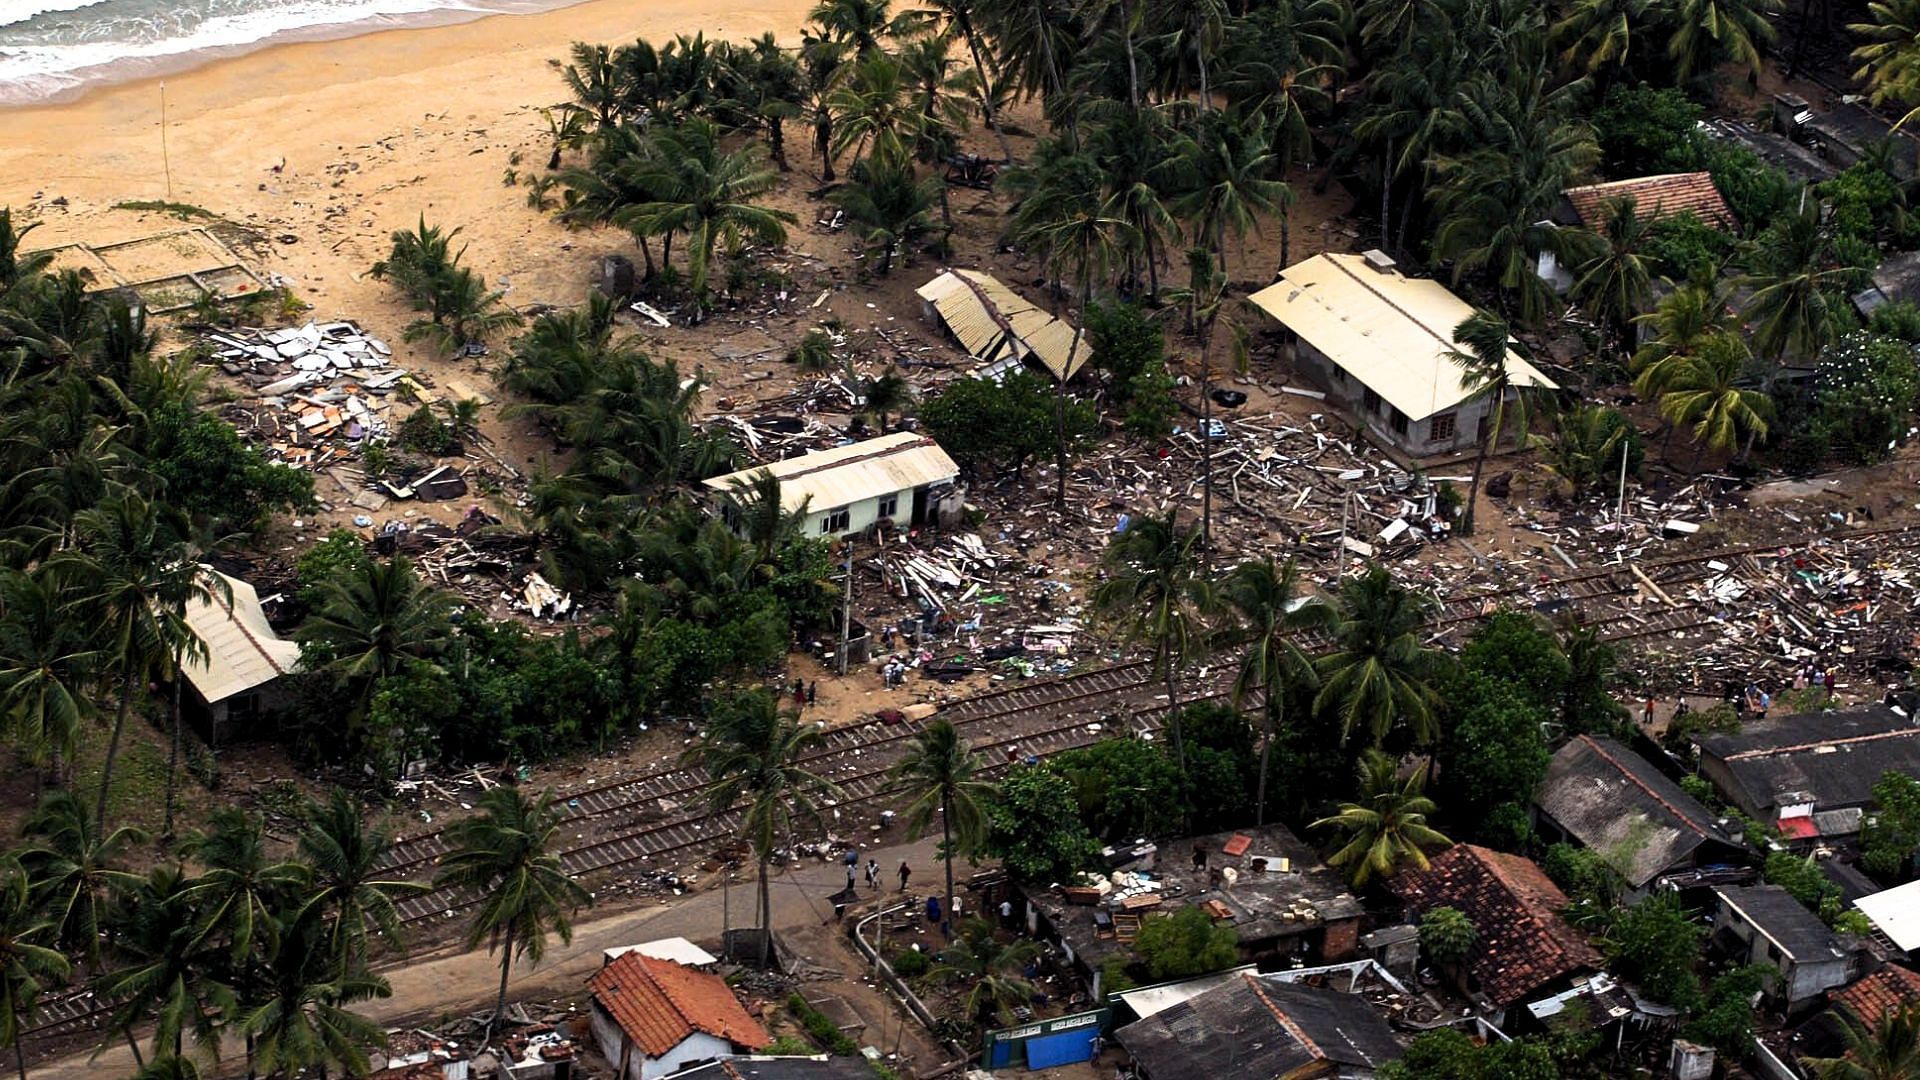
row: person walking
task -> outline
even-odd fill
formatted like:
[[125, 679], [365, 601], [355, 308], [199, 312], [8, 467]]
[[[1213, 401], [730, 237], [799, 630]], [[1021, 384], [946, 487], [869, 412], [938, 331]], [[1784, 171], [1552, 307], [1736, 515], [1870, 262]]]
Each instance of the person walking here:
[[868, 888], [873, 889], [878, 889], [879, 869], [877, 860], [869, 859], [866, 865], [865, 872]]
[[900, 885], [900, 891], [904, 893], [907, 889], [910, 878], [911, 872], [909, 865], [903, 860], [898, 870], [898, 874]]

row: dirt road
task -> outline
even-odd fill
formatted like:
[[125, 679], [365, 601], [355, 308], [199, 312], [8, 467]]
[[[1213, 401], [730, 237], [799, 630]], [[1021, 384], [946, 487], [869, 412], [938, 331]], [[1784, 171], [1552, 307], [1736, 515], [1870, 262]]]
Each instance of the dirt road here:
[[[601, 966], [603, 949], [665, 937], [716, 940], [730, 901], [732, 922], [737, 926], [751, 921], [751, 888], [736, 885], [730, 898], [717, 889], [677, 898], [661, 904], [577, 924], [571, 945], [552, 942], [541, 966], [513, 972], [509, 989], [510, 999], [531, 999], [578, 992], [587, 976]], [[490, 1007], [498, 982], [498, 958], [482, 950], [424, 959], [383, 972], [393, 988], [392, 997], [363, 1006], [359, 1011], [391, 1029]], [[775, 929], [793, 931], [817, 927], [832, 914], [826, 897], [845, 886], [844, 871], [839, 864], [811, 861], [785, 870], [771, 885]], [[80, 1054], [29, 1067], [31, 1080], [93, 1080], [132, 1076], [137, 1069], [125, 1043], [115, 1042], [95, 1058]], [[936, 838], [861, 853], [880, 862], [886, 887], [897, 886], [896, 870], [904, 859], [912, 868], [915, 888], [937, 887], [939, 865], [934, 856]], [[229, 1040], [214, 1076], [243, 1074], [244, 1057], [236, 1040]]]

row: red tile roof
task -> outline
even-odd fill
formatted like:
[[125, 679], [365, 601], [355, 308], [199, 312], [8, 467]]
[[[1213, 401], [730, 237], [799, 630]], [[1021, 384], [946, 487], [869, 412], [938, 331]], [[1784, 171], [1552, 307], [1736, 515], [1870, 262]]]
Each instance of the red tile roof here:
[[1899, 965], [1889, 965], [1830, 995], [1830, 1001], [1837, 1006], [1844, 1006], [1871, 1030], [1886, 1013], [1920, 1002], [1920, 974]]
[[1508, 1006], [1557, 978], [1602, 966], [1602, 956], [1557, 913], [1569, 904], [1566, 897], [1531, 860], [1460, 843], [1434, 857], [1428, 870], [1404, 870], [1387, 882], [1413, 919], [1436, 907], [1451, 906], [1466, 915], [1479, 934], [1466, 966], [1480, 993], [1497, 1006]]
[[720, 977], [670, 961], [641, 955], [637, 952], [628, 952], [601, 969], [588, 981], [595, 998], [641, 1051], [651, 1057], [661, 1056], [698, 1031], [752, 1050], [762, 1049], [772, 1042], [771, 1036], [745, 1009]]
[[1649, 221], [1690, 210], [1707, 224], [1730, 230], [1738, 224], [1708, 172], [1695, 172], [1644, 177], [1566, 189], [1564, 193], [1583, 223], [1598, 230], [1606, 221], [1606, 201], [1626, 196], [1634, 197], [1637, 216]]
[[1781, 835], [1789, 839], [1809, 839], [1820, 835], [1818, 827], [1812, 816], [1799, 816], [1777, 818], [1776, 826]]

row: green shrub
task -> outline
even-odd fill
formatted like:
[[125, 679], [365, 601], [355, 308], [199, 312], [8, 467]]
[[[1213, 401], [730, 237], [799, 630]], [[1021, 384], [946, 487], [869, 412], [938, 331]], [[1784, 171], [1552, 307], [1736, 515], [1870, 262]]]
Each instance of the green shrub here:
[[891, 958], [890, 963], [895, 973], [903, 978], [915, 978], [925, 974], [931, 968], [931, 961], [925, 953], [910, 948], [899, 952]]

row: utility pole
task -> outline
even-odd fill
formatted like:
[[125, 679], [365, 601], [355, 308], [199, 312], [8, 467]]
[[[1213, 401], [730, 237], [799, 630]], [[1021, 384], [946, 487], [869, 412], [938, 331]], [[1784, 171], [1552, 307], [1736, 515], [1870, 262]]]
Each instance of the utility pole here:
[[1619, 479], [1618, 496], [1616, 510], [1616, 527], [1624, 532], [1624, 495], [1630, 442], [1623, 436]]
[[851, 543], [848, 544], [846, 560], [846, 577], [843, 591], [842, 634], [836, 658], [838, 675], [845, 676], [848, 670], [848, 654], [851, 631], [851, 612], [853, 591], [854, 563]]
[[160, 113], [160, 140], [163, 159], [163, 171], [165, 179], [166, 198], [170, 203], [173, 199], [173, 194], [167, 136], [167, 113], [164, 82], [160, 82], [159, 87]]

